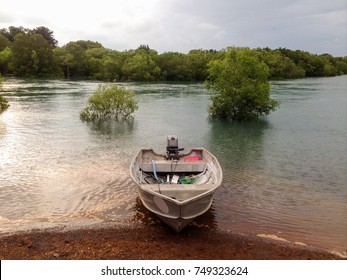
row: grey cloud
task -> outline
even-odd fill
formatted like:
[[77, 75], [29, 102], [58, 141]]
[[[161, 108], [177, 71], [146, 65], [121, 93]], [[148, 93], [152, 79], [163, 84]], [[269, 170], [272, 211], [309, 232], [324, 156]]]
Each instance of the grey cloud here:
[[[0, 22], [7, 27], [11, 25], [21, 25], [29, 28], [34, 26], [45, 25], [53, 31], [57, 40], [64, 43], [82, 39], [97, 40], [105, 46], [114, 49], [124, 49], [135, 48], [142, 44], [146, 44], [160, 52], [171, 51], [186, 52], [197, 48], [218, 50], [230, 46], [268, 47], [273, 48], [281, 47], [304, 50], [314, 53], [330, 53], [336, 56], [347, 55], [347, 0], [209, 0], [179, 0], [151, 1], [144, 6], [132, 0], [128, 0], [128, 4], [123, 7], [115, 3], [108, 8], [108, 13], [97, 22], [99, 14], [86, 10], [81, 18], [84, 23], [83, 27], [74, 24], [78, 17], [71, 9], [67, 11], [64, 22], [53, 24], [53, 18], [44, 18], [47, 13], [39, 14], [36, 18], [27, 14], [18, 20], [19, 14], [5, 14], [0, 11]], [[146, 11], [142, 12], [140, 7], [147, 7]], [[94, 19], [89, 23], [89, 18]]]
[[[346, 55], [347, 49], [346, 32], [347, 28], [347, 3], [343, 0], [326, 1], [306, 0], [261, 0], [257, 1], [249, 0], [216, 0], [212, 1], [206, 0], [195, 0], [175, 1], [171, 0], [166, 7], [166, 14], [170, 14], [170, 19], [166, 21], [167, 29], [174, 34], [181, 32], [179, 37], [188, 39], [204, 48], [215, 48], [233, 45], [256, 47], [268, 47], [272, 48], [283, 47], [306, 50], [315, 53], [334, 52], [335, 55]], [[209, 27], [220, 27], [220, 36], [212, 37], [207, 31], [214, 31]]]
[[8, 24], [12, 25], [11, 23], [16, 21], [16, 16], [5, 12], [5, 13], [1, 11], [0, 12], [0, 24]]

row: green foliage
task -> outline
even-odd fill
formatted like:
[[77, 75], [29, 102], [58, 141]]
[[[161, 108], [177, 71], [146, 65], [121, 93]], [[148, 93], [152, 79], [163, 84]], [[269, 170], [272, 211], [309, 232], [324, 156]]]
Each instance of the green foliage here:
[[87, 76], [88, 78], [89, 73], [88, 68], [88, 64], [86, 58], [86, 50], [88, 49], [86, 44], [82, 41], [77, 41], [79, 42], [71, 42], [66, 45], [63, 49], [64, 54], [65, 52], [64, 62], [69, 68], [69, 77], [82, 77]]
[[168, 52], [160, 55], [157, 60], [162, 73], [162, 79], [170, 81], [191, 81], [193, 76], [192, 68], [190, 67], [187, 55], [175, 52]]
[[208, 64], [214, 57], [216, 53], [215, 51], [211, 50], [204, 50], [198, 49], [200, 50], [192, 50], [188, 53], [187, 58], [188, 58], [189, 68], [191, 69], [192, 75], [192, 79], [196, 81], [204, 81], [207, 79], [208, 75]]
[[[187, 54], [172, 52], [158, 53], [147, 45], [140, 45], [136, 50], [117, 51], [104, 48], [100, 43], [87, 40], [81, 40], [69, 43], [62, 47], [57, 47], [57, 41], [54, 37], [52, 31], [43, 26], [32, 29], [11, 26], [0, 30], [0, 73], [7, 75], [42, 77], [58, 77], [88, 79], [107, 81], [195, 81], [205, 81], [208, 76], [208, 63], [212, 60], [222, 59], [226, 54], [226, 49], [221, 51], [196, 49], [191, 51]], [[290, 79], [308, 77], [316, 77], [331, 76], [347, 74], [347, 57], [334, 57], [329, 54], [318, 55], [298, 50], [292, 50], [281, 48], [274, 50], [267, 48], [259, 48], [254, 50], [262, 61], [269, 67], [270, 79]]]
[[294, 63], [291, 59], [283, 55], [279, 50], [261, 49], [257, 49], [257, 52], [262, 61], [266, 63], [269, 68], [270, 72], [270, 79], [290, 79], [301, 78], [305, 76], [305, 70], [299, 66]]
[[[9, 103], [8, 102], [5, 98], [6, 97], [4, 97], [0, 95], [0, 114], [10, 107]], [[0, 74], [0, 89], [2, 89], [2, 83], [3, 85], [2, 77]]]
[[142, 81], [153, 81], [158, 80], [161, 71], [156, 62], [155, 57], [157, 56], [157, 52], [144, 45], [142, 45], [137, 49], [130, 55], [128, 59], [126, 59], [122, 67], [123, 76], [123, 80]]
[[4, 50], [0, 51], [0, 73], [3, 74], [7, 74], [10, 70], [10, 65], [12, 52], [10, 47], [6, 47]]
[[134, 96], [133, 92], [127, 90], [123, 87], [115, 85], [100, 85], [93, 95], [89, 97], [86, 107], [80, 114], [81, 119], [88, 122], [92, 121], [96, 121], [110, 119], [121, 120], [125, 120], [133, 117], [134, 111], [138, 109], [138, 106]]
[[8, 29], [4, 28], [0, 30], [0, 34], [1, 34], [7, 38], [11, 43], [13, 43], [15, 36], [19, 34], [24, 34], [28, 33], [29, 29], [27, 29], [21, 26], [20, 27], [10, 26]]
[[211, 97], [212, 104], [210, 105], [209, 112], [212, 117], [229, 118], [235, 120], [248, 120], [256, 117], [260, 115], [267, 115], [279, 105], [279, 102], [270, 98], [270, 84], [268, 81], [269, 73], [269, 69], [265, 63], [261, 62], [256, 52], [246, 48], [242, 49], [233, 48], [227, 51], [224, 59], [211, 61], [209, 64], [209, 79], [206, 83], [207, 88], [212, 90], [213, 94]]
[[10, 46], [10, 42], [5, 36], [0, 33], [0, 51], [2, 51], [6, 48]]
[[52, 31], [47, 28], [43, 26], [35, 28], [34, 29], [29, 31], [29, 34], [40, 34], [51, 46], [56, 47], [57, 47], [58, 41], [54, 38], [53, 31]]
[[88, 68], [90, 72], [92, 79], [97, 80], [110, 81], [114, 81], [118, 80], [120, 75], [121, 67], [120, 59], [118, 59], [118, 52], [106, 49], [107, 48], [94, 48], [86, 50], [86, 58], [88, 62]]
[[32, 35], [19, 33], [19, 34], [15, 36], [12, 46], [12, 62], [13, 66], [14, 74], [18, 76], [51, 76], [55, 71], [55, 61], [53, 55], [53, 48], [40, 34], [36, 34]]
[[0, 96], [0, 114], [10, 107], [10, 106], [8, 102], [5, 98], [6, 97]]
[[302, 51], [298, 50], [295, 51], [283, 48], [280, 48], [279, 51], [286, 57], [293, 61], [296, 65], [304, 70], [305, 77], [323, 77], [340, 75], [347, 74], [347, 57], [334, 57], [328, 54], [317, 55]]

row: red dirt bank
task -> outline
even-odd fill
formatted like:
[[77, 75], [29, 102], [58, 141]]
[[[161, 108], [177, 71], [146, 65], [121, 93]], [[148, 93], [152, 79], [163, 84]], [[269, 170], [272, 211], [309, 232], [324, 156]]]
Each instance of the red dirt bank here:
[[0, 259], [61, 259], [70, 260], [74, 259], [85, 260], [90, 259], [149, 260], [153, 259], [164, 260], [219, 259], [272, 260], [279, 259], [313, 259], [317, 260], [340, 259], [339, 257], [331, 253], [312, 247], [297, 245], [291, 243], [265, 239], [253, 236], [222, 232], [210, 229], [188, 228], [178, 235], [165, 226], [145, 226], [143, 227], [126, 227], [92, 228], [72, 230], [57, 230], [33, 231], [25, 233], [20, 233], [0, 238]]

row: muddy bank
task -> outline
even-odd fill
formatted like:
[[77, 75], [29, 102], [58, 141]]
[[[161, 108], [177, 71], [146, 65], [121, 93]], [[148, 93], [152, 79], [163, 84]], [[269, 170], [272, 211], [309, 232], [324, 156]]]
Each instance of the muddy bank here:
[[154, 259], [161, 260], [224, 259], [257, 260], [271, 260], [284, 259], [289, 260], [312, 259], [316, 260], [341, 259], [338, 256], [320, 249], [276, 240], [215, 230], [191, 227], [178, 234], [165, 226], [148, 226], [134, 227], [130, 226], [124, 227], [114, 226], [105, 228], [87, 228], [71, 230], [62, 229], [40, 230], [14, 234], [0, 238], [0, 259], [57, 259], [68, 260], [77, 259], [82, 260], [93, 259], [150, 260]]

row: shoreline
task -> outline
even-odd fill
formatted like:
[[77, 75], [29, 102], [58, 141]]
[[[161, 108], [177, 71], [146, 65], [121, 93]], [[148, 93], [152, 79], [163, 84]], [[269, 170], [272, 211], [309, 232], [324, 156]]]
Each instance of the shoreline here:
[[346, 259], [336, 254], [312, 246], [296, 244], [288, 241], [276, 240], [269, 238], [205, 228], [189, 227], [179, 234], [174, 232], [166, 226], [161, 225], [125, 226], [114, 225], [104, 227], [100, 226], [86, 227], [76, 229], [66, 228], [39, 229], [0, 236], [0, 260], [7, 260], [193, 260], [197, 259], [214, 260], [225, 260], [229, 259], [242, 260], [341, 260]]

